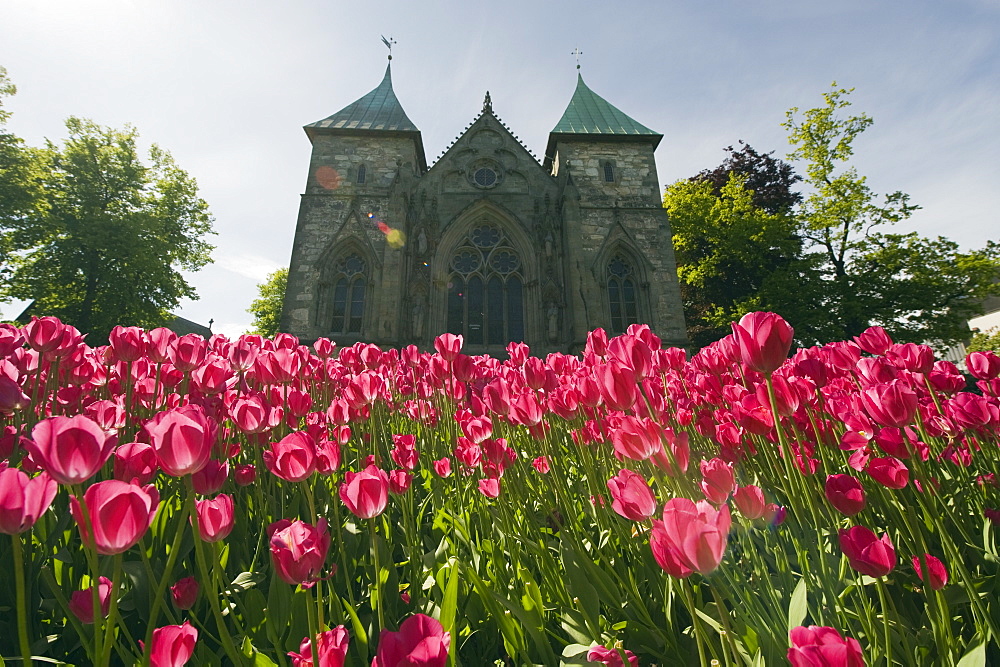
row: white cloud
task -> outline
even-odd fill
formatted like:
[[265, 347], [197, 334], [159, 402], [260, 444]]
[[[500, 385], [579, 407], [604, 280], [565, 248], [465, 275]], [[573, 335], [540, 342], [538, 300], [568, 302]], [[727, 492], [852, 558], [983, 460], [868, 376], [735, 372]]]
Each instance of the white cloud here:
[[222, 254], [215, 258], [215, 264], [224, 269], [254, 280], [259, 283], [265, 281], [269, 274], [283, 266], [270, 259], [261, 256], [248, 254]]

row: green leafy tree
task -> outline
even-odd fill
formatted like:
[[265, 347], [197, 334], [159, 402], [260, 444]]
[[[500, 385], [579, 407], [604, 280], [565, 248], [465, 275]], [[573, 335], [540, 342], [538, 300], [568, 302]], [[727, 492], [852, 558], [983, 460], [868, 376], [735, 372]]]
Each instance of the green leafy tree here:
[[[0, 231], [16, 221], [37, 213], [39, 208], [43, 206], [42, 169], [44, 152], [27, 147], [21, 139], [7, 131], [6, 124], [12, 114], [3, 108], [4, 99], [16, 94], [16, 88], [9, 78], [5, 68], [0, 67]], [[0, 234], [0, 283], [8, 279], [12, 267], [9, 260], [12, 250], [5, 235]]]
[[971, 342], [966, 346], [967, 352], [986, 351], [991, 351], [1000, 354], [1000, 327], [990, 329], [986, 331], [976, 331], [972, 336]]
[[807, 255], [816, 268], [822, 289], [804, 290], [814, 300], [810, 305], [812, 316], [794, 325], [803, 343], [850, 338], [873, 324], [881, 325], [897, 339], [952, 344], [967, 336], [966, 319], [981, 312], [979, 301], [997, 290], [994, 280], [1000, 270], [1000, 248], [991, 240], [982, 250], [961, 253], [956, 243], [944, 238], [928, 239], [913, 233], [893, 234], [881, 230], [910, 217], [919, 207], [910, 203], [909, 196], [899, 191], [882, 196], [876, 195], [849, 162], [854, 152], [854, 140], [874, 123], [866, 114], [843, 116], [851, 91], [834, 87], [824, 95], [825, 105], [800, 113], [796, 107], [788, 111], [785, 124], [793, 149], [788, 158], [803, 163], [807, 193], [796, 212]]
[[791, 188], [799, 179], [785, 163], [744, 144], [740, 152], [728, 147], [729, 157], [721, 166], [667, 186], [663, 202], [670, 218], [689, 339], [695, 347], [702, 347], [730, 333], [730, 322], [753, 310], [776, 310], [794, 321], [802, 303], [802, 285], [813, 285], [803, 278], [811, 269], [802, 255], [801, 241], [797, 234], [797, 223], [790, 210], [800, 197]]
[[137, 146], [138, 132], [130, 126], [122, 130], [103, 127], [89, 120], [71, 117], [65, 122], [69, 135], [61, 146], [51, 142], [37, 155], [41, 193], [35, 205], [18, 208], [10, 207], [0, 223], [0, 242], [8, 253], [9, 274], [0, 289], [0, 297], [33, 300], [31, 314], [55, 316], [89, 334], [91, 343], [102, 342], [114, 325], [160, 326], [182, 298], [198, 298], [180, 270], [196, 271], [210, 261], [211, 246], [202, 239], [213, 230], [207, 203], [198, 196], [196, 181], [176, 165], [169, 153], [154, 145], [144, 162]]
[[249, 332], [267, 337], [272, 337], [278, 332], [282, 308], [287, 285], [288, 268], [281, 268], [269, 274], [265, 282], [257, 285], [259, 297], [253, 301], [247, 311], [254, 315], [253, 329]]

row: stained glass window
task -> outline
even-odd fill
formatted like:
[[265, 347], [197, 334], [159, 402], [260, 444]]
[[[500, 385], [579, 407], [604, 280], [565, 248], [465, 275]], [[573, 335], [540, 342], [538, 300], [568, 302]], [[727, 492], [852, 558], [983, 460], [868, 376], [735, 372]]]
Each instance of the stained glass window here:
[[636, 272], [628, 258], [621, 254], [615, 254], [607, 265], [607, 289], [612, 333], [617, 334], [623, 333], [629, 325], [638, 321], [636, 285]]
[[447, 309], [447, 326], [449, 332], [462, 334], [469, 345], [503, 347], [510, 341], [523, 341], [524, 333], [522, 263], [508, 236], [499, 228], [489, 224], [474, 227], [451, 255]]
[[360, 334], [362, 330], [366, 288], [366, 262], [356, 254], [350, 254], [334, 263], [332, 274], [333, 287], [332, 312], [330, 327], [332, 334]]

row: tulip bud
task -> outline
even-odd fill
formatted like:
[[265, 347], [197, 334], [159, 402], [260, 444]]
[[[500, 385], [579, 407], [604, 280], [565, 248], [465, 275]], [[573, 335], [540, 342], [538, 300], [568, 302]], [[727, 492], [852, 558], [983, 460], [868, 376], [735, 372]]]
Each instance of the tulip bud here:
[[171, 592], [173, 603], [179, 610], [188, 610], [193, 607], [197, 599], [199, 591], [199, 584], [195, 578], [189, 576], [179, 580], [170, 588]]
[[841, 474], [828, 476], [825, 487], [825, 493], [828, 500], [837, 510], [846, 516], [854, 516], [864, 509], [866, 502], [865, 495], [860, 481], [850, 475]]

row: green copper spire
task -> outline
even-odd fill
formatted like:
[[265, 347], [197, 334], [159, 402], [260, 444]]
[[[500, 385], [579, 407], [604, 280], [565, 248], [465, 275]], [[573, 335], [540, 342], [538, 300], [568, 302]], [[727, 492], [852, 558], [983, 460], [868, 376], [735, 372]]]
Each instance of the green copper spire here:
[[631, 136], [644, 135], [657, 138], [657, 142], [662, 135], [637, 122], [592, 91], [585, 83], [582, 77], [578, 72], [578, 83], [573, 96], [562, 117], [551, 133], [556, 134], [580, 134], [612, 136]]
[[382, 82], [372, 91], [336, 113], [324, 119], [305, 126], [307, 133], [312, 129], [363, 130], [402, 132], [419, 132], [418, 128], [409, 119], [402, 108], [392, 88], [390, 63], [387, 67]]

